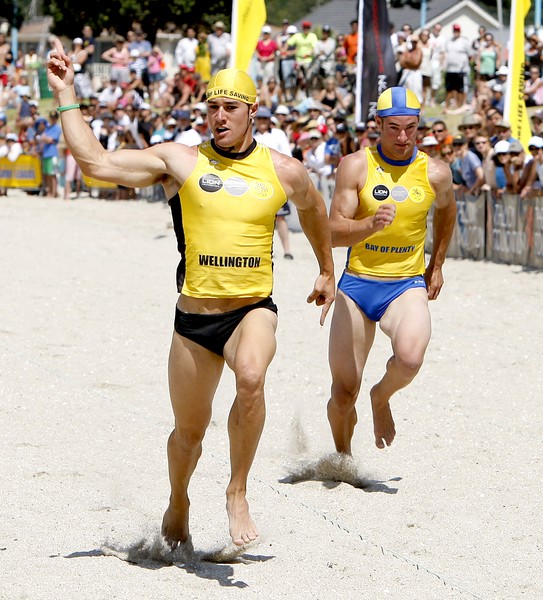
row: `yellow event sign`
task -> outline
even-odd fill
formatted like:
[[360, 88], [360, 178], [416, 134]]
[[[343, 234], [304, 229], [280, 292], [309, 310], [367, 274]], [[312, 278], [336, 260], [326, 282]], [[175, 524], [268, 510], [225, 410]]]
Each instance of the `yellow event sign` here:
[[7, 157], [0, 158], [0, 187], [30, 189], [40, 188], [42, 183], [41, 162], [38, 157], [29, 155], [22, 155], [14, 162], [10, 161]]

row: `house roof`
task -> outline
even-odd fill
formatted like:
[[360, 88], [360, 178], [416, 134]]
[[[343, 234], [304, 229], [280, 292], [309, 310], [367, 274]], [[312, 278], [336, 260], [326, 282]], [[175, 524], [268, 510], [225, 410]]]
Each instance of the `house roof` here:
[[[494, 16], [471, 0], [462, 0], [458, 3], [451, 4], [451, 0], [429, 0], [427, 4], [425, 26], [429, 27], [438, 22], [442, 22], [444, 34], [448, 34], [453, 23], [457, 22], [464, 26], [465, 34], [468, 38], [476, 36], [478, 25], [483, 25], [491, 32], [499, 31], [499, 22]], [[334, 35], [350, 32], [350, 21], [358, 17], [356, 0], [332, 0], [319, 6], [295, 23], [299, 28], [302, 21], [311, 21], [315, 27], [326, 24], [330, 26]], [[421, 10], [406, 5], [400, 8], [388, 8], [389, 20], [398, 29], [405, 23], [411, 25], [415, 30], [421, 28]]]

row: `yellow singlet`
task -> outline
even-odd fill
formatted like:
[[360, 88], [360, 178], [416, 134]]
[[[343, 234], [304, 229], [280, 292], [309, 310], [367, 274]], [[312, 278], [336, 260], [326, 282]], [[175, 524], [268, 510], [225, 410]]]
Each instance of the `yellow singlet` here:
[[392, 224], [350, 248], [347, 265], [348, 270], [358, 274], [385, 277], [410, 277], [423, 274], [425, 270], [424, 249], [427, 215], [436, 195], [428, 180], [428, 156], [422, 152], [417, 153], [412, 163], [406, 166], [395, 166], [383, 161], [376, 147], [367, 147], [366, 152], [368, 170], [366, 182], [359, 195], [359, 203], [354, 219], [361, 219], [375, 214], [379, 206], [384, 203], [392, 203], [396, 205], [396, 214]]
[[247, 297], [266, 297], [271, 294], [273, 282], [272, 271], [272, 244], [276, 212], [286, 202], [286, 195], [276, 173], [269, 149], [258, 143], [247, 156], [224, 156], [213, 149], [211, 142], [205, 142], [199, 146], [197, 166], [179, 191], [185, 247], [186, 270], [182, 293], [188, 296], [200, 298]]

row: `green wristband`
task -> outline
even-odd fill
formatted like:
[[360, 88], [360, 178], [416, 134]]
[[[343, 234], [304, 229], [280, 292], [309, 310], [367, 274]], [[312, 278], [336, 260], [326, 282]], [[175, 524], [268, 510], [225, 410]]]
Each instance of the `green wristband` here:
[[80, 108], [80, 104], [79, 103], [75, 103], [77, 104], [73, 104], [64, 106], [59, 106], [57, 110], [59, 111], [57, 112], [62, 112], [67, 111], [72, 109], [76, 109]]

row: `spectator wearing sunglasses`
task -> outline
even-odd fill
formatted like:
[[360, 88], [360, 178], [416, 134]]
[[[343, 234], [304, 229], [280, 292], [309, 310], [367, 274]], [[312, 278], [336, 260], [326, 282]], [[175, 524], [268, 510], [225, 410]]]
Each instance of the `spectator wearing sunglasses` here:
[[432, 126], [431, 132], [438, 142], [437, 151], [440, 152], [442, 148], [446, 145], [452, 145], [453, 135], [448, 131], [447, 126], [445, 122], [441, 120], [435, 120]]

